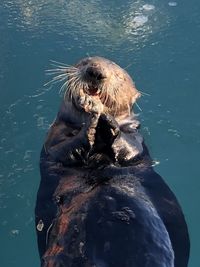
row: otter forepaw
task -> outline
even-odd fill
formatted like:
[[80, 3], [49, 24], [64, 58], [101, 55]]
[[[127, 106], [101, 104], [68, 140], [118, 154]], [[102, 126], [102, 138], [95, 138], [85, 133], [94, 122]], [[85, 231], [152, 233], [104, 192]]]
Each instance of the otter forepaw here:
[[117, 122], [114, 118], [114, 117], [108, 115], [102, 114], [99, 119], [98, 124], [97, 130], [98, 132], [97, 134], [101, 136], [101, 138], [106, 144], [111, 145], [114, 141], [120, 134], [120, 130], [119, 126]]
[[113, 116], [102, 114], [100, 117], [100, 122], [98, 123], [103, 124], [104, 124], [104, 127], [107, 128], [112, 136], [113, 137], [117, 137], [119, 135], [120, 131], [119, 125], [116, 120], [115, 120]]
[[91, 113], [98, 113], [98, 114], [102, 113], [103, 109], [103, 105], [99, 99], [96, 99], [90, 96], [85, 94], [86, 95], [81, 96], [78, 101], [80, 106], [86, 111], [84, 112]]

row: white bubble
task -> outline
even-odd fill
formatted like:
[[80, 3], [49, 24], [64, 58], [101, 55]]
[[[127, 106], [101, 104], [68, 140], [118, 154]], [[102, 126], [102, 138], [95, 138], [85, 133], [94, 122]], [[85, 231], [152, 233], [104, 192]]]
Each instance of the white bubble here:
[[168, 1], [168, 5], [172, 7], [173, 7], [177, 6], [177, 2], [173, 1], [169, 2]]
[[12, 231], [11, 229], [11, 234], [14, 235], [19, 235], [19, 230], [17, 229], [13, 229]]
[[155, 6], [150, 4], [146, 4], [142, 6], [143, 9], [147, 11], [150, 11], [155, 9]]

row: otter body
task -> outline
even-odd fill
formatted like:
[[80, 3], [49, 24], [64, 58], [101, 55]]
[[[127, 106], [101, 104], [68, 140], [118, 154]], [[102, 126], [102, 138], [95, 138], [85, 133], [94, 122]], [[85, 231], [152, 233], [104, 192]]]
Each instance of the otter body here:
[[65, 98], [58, 113], [57, 117], [50, 129], [43, 147], [40, 160], [41, 179], [35, 210], [39, 252], [41, 259], [41, 266], [46, 267], [95, 267], [187, 267], [189, 252], [189, 241], [187, 228], [182, 211], [174, 195], [162, 179], [153, 169], [151, 160], [148, 151], [138, 130], [139, 123], [130, 108], [140, 94], [135, 87], [129, 75], [122, 69], [111, 61], [98, 57], [82, 59], [71, 72], [63, 66], [59, 75], [68, 71], [73, 79], [68, 78]]

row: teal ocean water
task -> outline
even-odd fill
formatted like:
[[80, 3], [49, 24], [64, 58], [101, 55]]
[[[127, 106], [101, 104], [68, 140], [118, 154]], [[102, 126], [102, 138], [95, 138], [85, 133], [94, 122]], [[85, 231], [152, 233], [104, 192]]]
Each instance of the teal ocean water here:
[[172, 1], [166, 0], [133, 1], [125, 0], [121, 1], [89, 0], [85, 1], [77, 0], [72, 1], [62, 0], [2, 0], [0, 7], [0, 239], [0, 258], [2, 267], [32, 267], [39, 266], [39, 262], [34, 225], [34, 208], [37, 189], [40, 178], [38, 166], [40, 150], [48, 128], [55, 116], [61, 99], [58, 85], [52, 88], [42, 86], [50, 78], [45, 75], [45, 70], [50, 67], [50, 60], [55, 60], [71, 64], [86, 56], [99, 55], [110, 59], [127, 69], [133, 78], [138, 89], [148, 94], [141, 98], [138, 102], [139, 108], [135, 105], [135, 112], [139, 114], [142, 125], [141, 129], [151, 153], [157, 164], [155, 168], [161, 174], [172, 189], [181, 203], [189, 228], [191, 240], [191, 253], [189, 267], [196, 267], [200, 266], [199, 254], [200, 220], [199, 206], [200, 202], [200, 181], [199, 177], [200, 143], [200, 111], [199, 106], [200, 92], [199, 88], [200, 66], [200, 1], [196, 0], [187, 1], [183, 0]]

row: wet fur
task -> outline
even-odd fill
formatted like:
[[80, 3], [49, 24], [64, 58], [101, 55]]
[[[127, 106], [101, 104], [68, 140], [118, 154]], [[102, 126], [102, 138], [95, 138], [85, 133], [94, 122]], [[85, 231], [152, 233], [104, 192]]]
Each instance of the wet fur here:
[[[43, 147], [40, 160], [41, 180], [35, 209], [38, 244], [41, 260], [41, 267], [59, 267], [63, 266], [86, 267], [98, 266], [121, 267], [187, 267], [189, 252], [189, 240], [187, 228], [183, 214], [176, 198], [160, 176], [153, 170], [152, 163], [149, 153], [138, 130], [139, 124], [134, 114], [130, 114], [131, 105], [135, 102], [137, 91], [130, 93], [129, 105], [116, 105], [109, 109], [103, 101], [89, 96], [92, 103], [88, 101], [88, 97], [85, 91], [80, 102], [80, 95], [67, 94], [56, 119], [50, 129]], [[76, 68], [81, 68], [78, 63]]]

